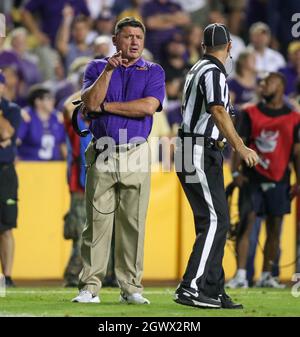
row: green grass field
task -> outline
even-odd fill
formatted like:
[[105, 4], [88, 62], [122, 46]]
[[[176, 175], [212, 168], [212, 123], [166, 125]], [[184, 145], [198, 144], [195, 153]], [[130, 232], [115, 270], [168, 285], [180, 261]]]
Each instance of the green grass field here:
[[173, 297], [174, 288], [146, 288], [144, 294], [151, 302], [150, 306], [145, 305], [141, 306], [121, 304], [118, 302], [119, 296], [119, 289], [104, 288], [101, 292], [101, 304], [87, 304], [71, 303], [70, 301], [77, 293], [76, 289], [69, 289], [58, 287], [32, 288], [23, 288], [7, 289], [5, 297], [0, 297], [0, 316], [90, 316], [103, 317], [108, 316], [123, 317], [142, 316], [140, 317], [153, 316], [180, 317], [204, 317], [206, 316], [223, 317], [270, 316], [296, 316], [300, 317], [300, 297], [296, 298], [291, 295], [290, 289], [279, 290], [271, 289], [240, 289], [227, 292], [233, 299], [244, 304], [244, 310], [208, 310], [189, 307], [176, 304], [172, 299]]

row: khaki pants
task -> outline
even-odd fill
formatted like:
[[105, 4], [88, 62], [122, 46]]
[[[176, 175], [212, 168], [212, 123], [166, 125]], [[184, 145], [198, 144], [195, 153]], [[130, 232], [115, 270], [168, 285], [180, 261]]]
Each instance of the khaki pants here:
[[[83, 231], [81, 252], [83, 263], [83, 269], [80, 275], [79, 290], [90, 290], [94, 296], [100, 291], [101, 283], [105, 276], [110, 253], [113, 225], [115, 219], [115, 273], [121, 289], [125, 294], [141, 293], [143, 289], [141, 283], [143, 268], [145, 222], [148, 205], [150, 188], [150, 153], [147, 141], [139, 146], [127, 151], [111, 153], [106, 161], [100, 160], [101, 154], [95, 162], [96, 153], [91, 142], [86, 151], [86, 160], [88, 167], [86, 185], [86, 209], [87, 217], [85, 227]], [[141, 161], [142, 165], [134, 167], [133, 163]], [[126, 169], [126, 165], [130, 165], [130, 169]]]

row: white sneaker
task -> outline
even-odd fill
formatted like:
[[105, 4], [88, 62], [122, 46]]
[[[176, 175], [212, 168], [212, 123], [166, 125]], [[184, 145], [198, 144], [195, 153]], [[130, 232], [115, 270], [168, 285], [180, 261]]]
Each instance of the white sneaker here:
[[99, 296], [93, 296], [91, 292], [87, 290], [83, 290], [81, 291], [80, 291], [78, 296], [73, 299], [72, 298], [72, 302], [85, 303], [100, 303], [100, 299]]
[[135, 293], [131, 295], [126, 295], [123, 293], [121, 293], [120, 297], [120, 301], [121, 303], [134, 304], [150, 304], [150, 301], [142, 296], [140, 293]]
[[232, 289], [241, 288], [248, 288], [248, 281], [244, 279], [245, 280], [235, 277], [234, 277], [225, 284], [225, 287], [228, 288]]
[[269, 276], [265, 278], [260, 278], [256, 283], [256, 287], [264, 287], [273, 288], [282, 289], [286, 287], [283, 283], [282, 285], [277, 278], [270, 276]]

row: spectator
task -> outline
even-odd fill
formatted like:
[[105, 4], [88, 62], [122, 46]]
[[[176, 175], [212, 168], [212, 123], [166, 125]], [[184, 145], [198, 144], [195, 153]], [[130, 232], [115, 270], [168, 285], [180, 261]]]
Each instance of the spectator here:
[[146, 43], [146, 48], [150, 50], [154, 56], [154, 60], [163, 61], [163, 50], [165, 43], [169, 41], [175, 33], [181, 32], [181, 29], [188, 25], [190, 21], [189, 15], [182, 10], [181, 6], [173, 1], [165, 0], [152, 0], [145, 3], [142, 7], [142, 13], [147, 30]]
[[141, 7], [142, 7], [143, 0], [130, 0], [130, 5], [119, 14], [117, 18], [117, 21], [122, 19], [126, 17], [134, 17], [139, 20], [142, 21]]
[[166, 80], [169, 80], [171, 78], [180, 78], [182, 82], [183, 77], [189, 69], [190, 67], [187, 61], [187, 55], [188, 55], [186, 46], [183, 41], [182, 36], [178, 35], [174, 35], [165, 46], [164, 55], [164, 60], [162, 64], [166, 74]]
[[58, 111], [54, 109], [54, 99], [49, 90], [41, 87], [34, 87], [29, 95], [29, 102], [30, 106], [27, 110], [29, 117], [27, 121], [22, 121], [18, 133], [19, 144], [18, 151], [18, 155], [21, 160], [30, 161], [40, 161], [61, 160], [66, 158], [66, 150], [65, 137], [66, 139], [63, 123], [63, 118], [59, 115]]
[[246, 8], [247, 2], [247, 0], [223, 0], [224, 8], [224, 14], [226, 15], [229, 29], [231, 34], [234, 34], [235, 36], [239, 36], [241, 32], [241, 29], [244, 17], [244, 12]]
[[86, 41], [89, 30], [89, 22], [87, 18], [81, 15], [74, 18], [74, 12], [71, 6], [65, 6], [63, 13], [63, 19], [62, 24], [58, 32], [57, 39], [57, 48], [60, 53], [65, 61], [65, 67], [68, 71], [70, 65], [77, 57], [84, 56], [92, 56], [92, 52], [91, 48], [87, 45]]
[[2, 66], [2, 72], [6, 79], [5, 94], [5, 98], [10, 101], [14, 102], [23, 107], [26, 103], [25, 92], [24, 82], [22, 80], [22, 74], [16, 65], [10, 65], [8, 66]]
[[[90, 13], [90, 15], [93, 20], [97, 19], [97, 18], [102, 12], [107, 10], [111, 10], [111, 9], [115, 2], [115, 0], [85, 0]], [[123, 1], [125, 0], [121, 0]]]
[[28, 34], [25, 28], [20, 27], [15, 29], [10, 33], [11, 43], [11, 50], [18, 56], [20, 63], [21, 70], [23, 75], [23, 79], [25, 83], [28, 87], [41, 82], [42, 81], [42, 77], [38, 67], [38, 60], [37, 56], [29, 52], [28, 39]]
[[110, 54], [110, 47], [111, 39], [108, 37], [104, 35], [102, 36], [98, 36], [94, 41], [93, 46], [93, 50], [94, 58], [99, 59], [106, 57], [108, 57]]
[[258, 22], [262, 22], [267, 23], [268, 19], [267, 10], [268, 12], [268, 1], [264, 0], [249, 0], [247, 1], [246, 12], [245, 10], [247, 28], [249, 29], [254, 23]]
[[183, 10], [189, 14], [193, 23], [201, 26], [205, 26], [212, 22], [219, 22], [218, 18], [219, 18], [223, 9], [222, 3], [218, 0], [175, 0], [174, 2], [180, 4]]
[[286, 95], [290, 95], [296, 92], [296, 88], [297, 82], [300, 78], [300, 42], [298, 41], [294, 41], [289, 44], [288, 51], [288, 56], [289, 62], [286, 67], [280, 69], [279, 71], [285, 76], [286, 80], [286, 88], [285, 93]]
[[[114, 0], [114, 3], [111, 9], [115, 16], [117, 16], [123, 11], [127, 9], [131, 6], [131, 0]], [[141, 0], [144, 2], [145, 2], [145, 0]]]
[[202, 48], [201, 44], [203, 37], [203, 31], [202, 27], [195, 24], [188, 26], [186, 30], [185, 31], [185, 40], [187, 49], [188, 57], [188, 64], [193, 65], [201, 58], [202, 54]]
[[[90, 13], [89, 13], [88, 9], [84, 0], [66, 0], [54, 1], [34, 0], [30, 0], [24, 5], [22, 13], [23, 22], [25, 26], [35, 37], [38, 43], [43, 45], [51, 43], [52, 46], [54, 46], [58, 30], [62, 20], [63, 10], [66, 5], [71, 5], [74, 11], [75, 16], [82, 14], [88, 17]], [[39, 18], [40, 26], [39, 25], [33, 15], [33, 14], [37, 14]]]
[[0, 38], [0, 68], [11, 66], [15, 68], [19, 73], [21, 76], [22, 69], [20, 61], [18, 56], [12, 51], [5, 48], [4, 47], [5, 38], [1, 37]]
[[171, 129], [171, 134], [175, 136], [177, 133], [178, 129], [182, 122], [181, 105], [181, 94], [183, 86], [182, 77], [178, 78], [169, 78], [166, 82], [166, 91], [168, 99], [166, 106], [167, 106], [166, 111], [167, 109], [167, 118], [169, 125]]
[[255, 96], [256, 79], [255, 62], [255, 56], [250, 51], [245, 51], [239, 55], [236, 63], [235, 76], [228, 81], [229, 91], [230, 91], [231, 103], [235, 106], [235, 110], [239, 113], [243, 104], [247, 103], [254, 100]]
[[270, 43], [271, 35], [269, 26], [262, 22], [257, 22], [250, 27], [250, 41], [249, 50], [254, 52], [256, 59], [256, 70], [262, 77], [264, 73], [269, 72], [273, 72], [285, 66], [285, 61], [283, 57], [279, 52], [272, 49], [268, 47]]
[[290, 213], [291, 194], [290, 181], [290, 159], [294, 157], [294, 165], [297, 181], [293, 192], [300, 193], [300, 160], [300, 116], [285, 104], [284, 93], [285, 79], [281, 73], [270, 73], [261, 84], [262, 94], [264, 101], [246, 108], [240, 124], [240, 135], [248, 146], [259, 153], [260, 161], [255, 167], [250, 169], [240, 165], [240, 160], [235, 152], [232, 167], [234, 182], [240, 189], [239, 196], [240, 226], [237, 237], [237, 247], [238, 269], [235, 277], [228, 282], [227, 286], [231, 288], [248, 287], [248, 283], [246, 279], [246, 265], [249, 248], [250, 235], [257, 215], [266, 216], [266, 226], [267, 236], [264, 249], [264, 259], [262, 275], [256, 285], [260, 287], [271, 287], [280, 288], [284, 287], [270, 274], [277, 261], [280, 244], [281, 227], [284, 214]]
[[70, 66], [68, 77], [58, 82], [56, 87], [52, 90], [55, 94], [56, 107], [59, 111], [63, 110], [65, 100], [71, 95], [79, 90], [80, 90], [79, 81], [84, 71], [87, 64], [92, 58], [86, 57], [77, 57]]
[[104, 35], [108, 37], [110, 39], [109, 56], [110, 56], [115, 53], [116, 49], [112, 42], [112, 37], [115, 21], [115, 17], [111, 11], [109, 10], [105, 10], [100, 13], [100, 14], [97, 19], [96, 19], [94, 24], [95, 28], [94, 30], [89, 32], [87, 39], [87, 43], [89, 44], [93, 43], [96, 37]]
[[15, 285], [11, 277], [14, 257], [14, 245], [13, 228], [16, 228], [17, 224], [17, 205], [18, 180], [14, 165], [16, 150], [16, 135], [20, 121], [20, 110], [18, 106], [10, 102], [4, 98], [5, 78], [0, 72], [0, 109], [1, 113], [0, 118], [0, 198], [0, 260], [3, 274], [4, 274], [6, 287], [13, 287]]

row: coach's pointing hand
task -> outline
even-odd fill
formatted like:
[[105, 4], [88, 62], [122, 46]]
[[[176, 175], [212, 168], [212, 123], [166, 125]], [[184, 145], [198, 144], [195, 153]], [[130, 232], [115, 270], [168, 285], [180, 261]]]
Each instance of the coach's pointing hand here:
[[259, 161], [259, 158], [256, 152], [253, 150], [244, 145], [240, 150], [238, 150], [239, 153], [241, 157], [246, 163], [246, 164], [248, 167], [252, 167], [256, 165]]
[[128, 62], [128, 60], [122, 58], [122, 51], [120, 50], [109, 58], [106, 66], [106, 70], [110, 71], [113, 70], [119, 66], [124, 65], [126, 65]]

